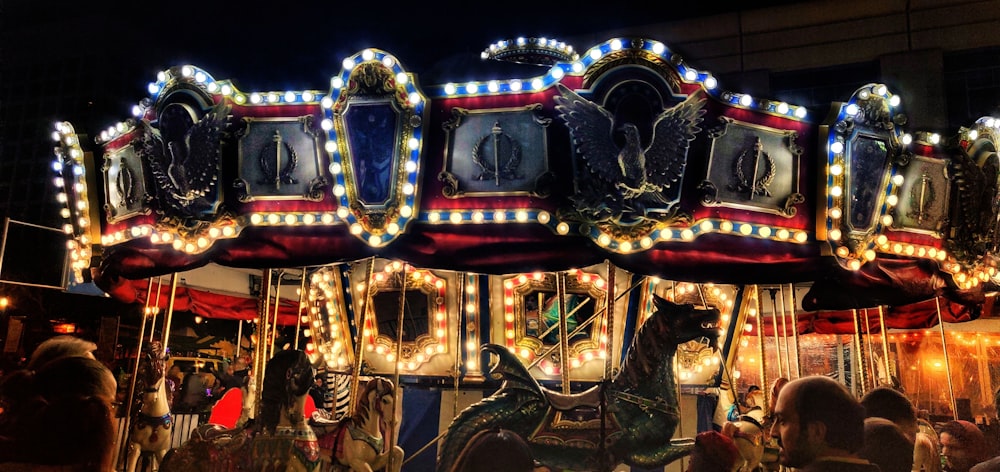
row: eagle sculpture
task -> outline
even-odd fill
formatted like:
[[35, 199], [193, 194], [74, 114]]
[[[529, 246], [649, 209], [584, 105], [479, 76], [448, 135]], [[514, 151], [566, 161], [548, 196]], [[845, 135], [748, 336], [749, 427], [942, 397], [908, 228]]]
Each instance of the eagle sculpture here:
[[[679, 185], [685, 167], [689, 145], [700, 130], [705, 99], [699, 92], [672, 107], [664, 110], [653, 118], [653, 133], [648, 145], [643, 146], [638, 125], [630, 122], [617, 124], [613, 114], [601, 106], [584, 98], [561, 84], [557, 84], [560, 95], [555, 95], [556, 110], [568, 126], [574, 146], [585, 162], [589, 175], [583, 178], [585, 186], [578, 179], [578, 193], [574, 198], [577, 210], [595, 221], [622, 222], [647, 219], [647, 208], [653, 206], [662, 208], [669, 203], [663, 192]], [[624, 142], [620, 147], [615, 140], [615, 131], [623, 132]]]
[[220, 145], [223, 133], [228, 122], [230, 106], [223, 102], [212, 108], [196, 121], [187, 106], [176, 104], [167, 105], [160, 116], [158, 129], [143, 119], [139, 124], [140, 135], [137, 150], [142, 160], [148, 162], [157, 190], [157, 197], [161, 210], [170, 209], [183, 217], [197, 217], [214, 208], [214, 203], [208, 198], [216, 189], [218, 183], [221, 152]]

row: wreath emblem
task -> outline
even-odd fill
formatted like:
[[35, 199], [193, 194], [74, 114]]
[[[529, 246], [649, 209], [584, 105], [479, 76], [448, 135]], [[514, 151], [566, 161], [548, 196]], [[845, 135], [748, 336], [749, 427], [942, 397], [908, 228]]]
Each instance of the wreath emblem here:
[[[734, 162], [734, 175], [737, 183], [729, 188], [738, 192], [750, 192], [750, 200], [757, 196], [772, 196], [767, 186], [771, 184], [776, 174], [776, 166], [774, 160], [768, 153], [764, 152], [762, 143], [759, 136], [751, 149], [744, 150]], [[748, 177], [745, 170], [747, 158], [752, 159], [751, 167], [753, 175]], [[766, 162], [766, 168], [761, 172], [757, 171], [762, 158]]]
[[493, 126], [490, 134], [481, 137], [473, 147], [472, 158], [474, 163], [480, 167], [482, 171], [475, 180], [495, 180], [497, 186], [500, 186], [500, 180], [514, 180], [522, 177], [517, 171], [521, 160], [521, 146], [517, 141], [504, 132], [498, 120]]
[[[293, 147], [288, 143], [283, 141], [282, 137], [279, 131], [275, 130], [274, 135], [271, 142], [262, 147], [259, 156], [259, 162], [263, 177], [259, 183], [263, 185], [273, 184], [276, 190], [280, 189], [281, 184], [297, 184], [298, 182], [291, 176], [297, 165], [297, 155]], [[283, 150], [287, 155], [287, 159], [283, 168], [280, 166], [283, 160]]]

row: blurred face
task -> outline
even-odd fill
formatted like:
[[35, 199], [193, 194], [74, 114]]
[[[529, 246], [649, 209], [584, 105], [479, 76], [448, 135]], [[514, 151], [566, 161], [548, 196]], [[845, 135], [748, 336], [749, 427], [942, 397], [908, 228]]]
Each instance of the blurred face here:
[[812, 462], [818, 457], [822, 444], [822, 439], [817, 421], [801, 426], [799, 415], [794, 406], [798, 388], [793, 383], [781, 389], [775, 405], [773, 414], [774, 422], [771, 428], [771, 436], [776, 439], [779, 446], [779, 461], [784, 466], [800, 468]]
[[945, 458], [947, 465], [947, 470], [952, 471], [965, 472], [978, 462], [978, 458], [974, 457], [972, 451], [968, 448], [957, 438], [947, 433], [942, 433], [940, 437], [941, 455]]

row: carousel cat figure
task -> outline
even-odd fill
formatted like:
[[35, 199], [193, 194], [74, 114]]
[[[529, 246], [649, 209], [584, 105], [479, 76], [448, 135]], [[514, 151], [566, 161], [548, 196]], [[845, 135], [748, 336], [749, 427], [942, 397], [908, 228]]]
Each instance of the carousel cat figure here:
[[137, 412], [132, 415], [130, 426], [127, 472], [135, 472], [141, 456], [150, 454], [155, 461], [154, 469], [161, 464], [170, 447], [173, 426], [174, 422], [169, 407], [165, 385], [165, 366], [166, 358], [160, 341], [152, 341], [137, 362], [140, 362], [136, 382], [136, 389], [139, 405]]

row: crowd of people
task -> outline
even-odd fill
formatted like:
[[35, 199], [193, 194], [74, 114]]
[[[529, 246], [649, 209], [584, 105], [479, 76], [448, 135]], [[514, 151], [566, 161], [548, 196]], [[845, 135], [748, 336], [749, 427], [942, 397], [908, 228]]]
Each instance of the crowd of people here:
[[[793, 380], [779, 379], [772, 387], [765, 428], [777, 449], [775, 461], [759, 465], [761, 471], [793, 470], [803, 472], [1000, 472], [1000, 436], [966, 420], [954, 420], [932, 425], [919, 415], [905, 393], [888, 386], [874, 388], [858, 399], [837, 381], [825, 376], [814, 375]], [[0, 381], [0, 471], [85, 472], [106, 472], [112, 469], [115, 447], [116, 379], [109, 368], [94, 358], [95, 344], [72, 336], [58, 336], [39, 345], [23, 368], [5, 374]], [[483, 431], [466, 448], [456, 462], [455, 472], [483, 470], [522, 472], [550, 470], [533, 460], [530, 447], [524, 439], [506, 429]], [[735, 472], [740, 465], [740, 453], [732, 438], [714, 429], [697, 434], [686, 472]], [[205, 376], [171, 370], [166, 376], [169, 382], [179, 386], [174, 396], [174, 409], [192, 405], [196, 408], [211, 397], [211, 387], [206, 389]], [[241, 387], [249, 372], [244, 358], [218, 372], [210, 372], [220, 392]], [[312, 394], [317, 405], [323, 400], [322, 380], [318, 380]], [[757, 395], [754, 407], [761, 408], [762, 399]], [[1000, 391], [994, 401], [1000, 408]]]

